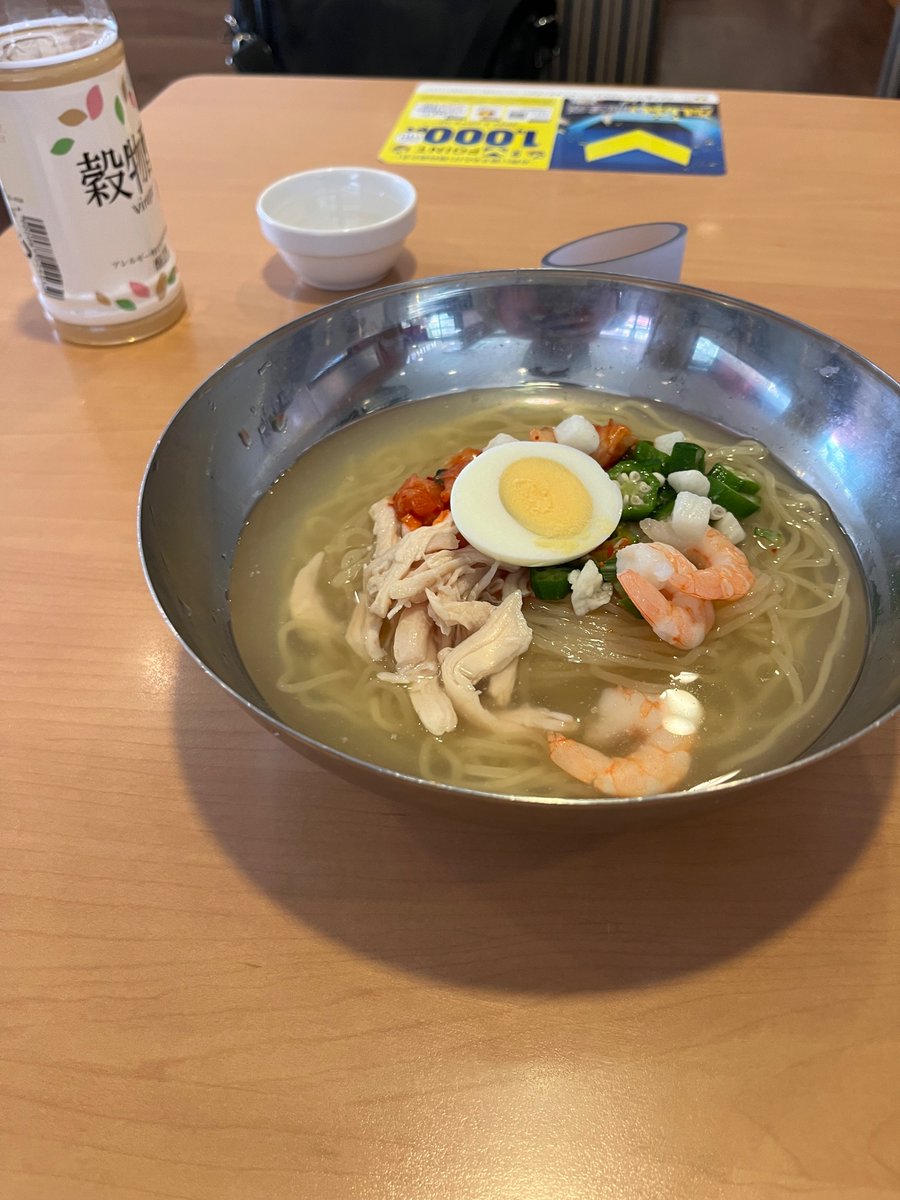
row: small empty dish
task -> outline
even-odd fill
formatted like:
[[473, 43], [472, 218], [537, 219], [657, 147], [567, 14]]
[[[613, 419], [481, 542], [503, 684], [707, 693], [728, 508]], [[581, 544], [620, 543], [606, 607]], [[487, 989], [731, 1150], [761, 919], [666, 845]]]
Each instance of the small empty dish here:
[[256, 207], [262, 233], [303, 282], [328, 290], [353, 290], [379, 281], [394, 265], [404, 241], [416, 224], [416, 190], [409, 182], [392, 172], [358, 167], [330, 167], [302, 172], [282, 179], [270, 185], [259, 196]]

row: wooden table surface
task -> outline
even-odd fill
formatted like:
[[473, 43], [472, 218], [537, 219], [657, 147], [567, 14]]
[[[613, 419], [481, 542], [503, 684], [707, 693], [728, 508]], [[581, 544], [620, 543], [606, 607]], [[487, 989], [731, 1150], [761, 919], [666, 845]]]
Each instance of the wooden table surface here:
[[[206, 374], [248, 342], [328, 298], [296, 286], [256, 229], [254, 197], [270, 179], [316, 164], [371, 164], [411, 88], [407, 82], [207, 77], [177, 83], [146, 112], [147, 134], [189, 297], [190, 315], [164, 336], [129, 348], [96, 350], [58, 345], [42, 318], [13, 235], [1, 237], [0, 635], [2, 739], [0, 1194], [5, 1200], [439, 1200], [576, 1200], [689, 1197], [888, 1198], [900, 1190], [900, 789], [896, 721], [820, 765], [705, 814], [613, 833], [587, 830], [476, 826], [390, 802], [324, 774], [260, 729], [177, 648], [142, 581], [135, 541], [135, 506], [143, 467], [166, 420]], [[639, 221], [674, 218], [690, 226], [683, 278], [779, 309], [819, 327], [900, 375], [900, 104], [888, 101], [731, 93], [722, 98], [728, 175], [717, 179], [414, 168], [406, 172], [420, 192], [420, 216], [400, 277], [536, 264], [547, 249], [587, 232]]]

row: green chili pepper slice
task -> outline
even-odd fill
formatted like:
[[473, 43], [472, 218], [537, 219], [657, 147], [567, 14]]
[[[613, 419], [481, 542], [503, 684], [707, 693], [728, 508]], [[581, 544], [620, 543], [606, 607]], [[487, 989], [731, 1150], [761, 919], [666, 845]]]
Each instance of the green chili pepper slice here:
[[637, 466], [634, 462], [622, 461], [610, 469], [609, 474], [617, 483], [622, 493], [623, 499], [622, 520], [637, 520], [650, 515], [655, 508], [661, 484], [651, 469]]
[[633, 461], [643, 467], [653, 471], [665, 472], [668, 456], [657, 449], [651, 441], [643, 440], [636, 443], [627, 453], [627, 461]]
[[760, 491], [760, 484], [745, 477], [740, 476], [723, 464], [719, 463], [712, 467], [708, 476], [711, 481], [714, 479], [735, 491], [745, 494], [754, 495]]
[[667, 517], [672, 513], [678, 493], [668, 484], [663, 484], [660, 488], [657, 498], [657, 503], [651, 515], [656, 519], [663, 519]]
[[705, 466], [705, 450], [699, 445], [685, 441], [675, 444], [668, 458], [665, 468], [665, 475], [678, 471], [697, 470], [703, 473]]
[[752, 483], [752, 481], [743, 480], [718, 463], [707, 476], [710, 482], [709, 498], [712, 503], [720, 505], [740, 519], [747, 517], [759, 509], [761, 505], [750, 494], [737, 488], [728, 482], [729, 478], [745, 483]]
[[578, 564], [564, 564], [542, 567], [534, 567], [530, 569], [530, 581], [532, 592], [538, 599], [548, 601], [556, 601], [564, 599], [572, 590], [568, 578], [570, 571], [576, 568]]
[[784, 545], [785, 539], [783, 534], [778, 531], [758, 526], [753, 529], [754, 537], [761, 548], [776, 553]]

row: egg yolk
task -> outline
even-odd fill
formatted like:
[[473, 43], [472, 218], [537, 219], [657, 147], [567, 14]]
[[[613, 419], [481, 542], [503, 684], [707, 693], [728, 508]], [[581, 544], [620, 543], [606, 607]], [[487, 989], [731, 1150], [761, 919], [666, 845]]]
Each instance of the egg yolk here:
[[588, 523], [592, 514], [592, 502], [587, 489], [574, 473], [557, 462], [542, 457], [526, 457], [512, 463], [502, 473], [499, 483], [499, 496], [506, 510], [518, 523], [539, 537], [554, 540], [562, 540], [576, 536]]

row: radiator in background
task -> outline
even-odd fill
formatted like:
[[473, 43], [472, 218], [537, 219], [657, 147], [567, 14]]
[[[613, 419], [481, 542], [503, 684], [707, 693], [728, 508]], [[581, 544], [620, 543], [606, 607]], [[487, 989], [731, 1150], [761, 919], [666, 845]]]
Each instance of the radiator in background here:
[[651, 64], [651, 55], [657, 15], [657, 0], [558, 0], [558, 16], [561, 30], [560, 51], [551, 68], [551, 78], [567, 82], [639, 85], [648, 81]]

